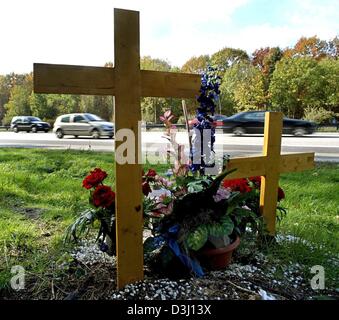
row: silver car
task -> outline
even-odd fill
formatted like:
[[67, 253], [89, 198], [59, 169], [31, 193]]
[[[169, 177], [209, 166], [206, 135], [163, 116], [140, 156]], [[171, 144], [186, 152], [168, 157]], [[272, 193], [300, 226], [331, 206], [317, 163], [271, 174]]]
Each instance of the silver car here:
[[53, 131], [60, 140], [65, 135], [72, 135], [76, 137], [81, 136], [91, 136], [95, 139], [105, 136], [113, 139], [114, 133], [114, 123], [108, 122], [93, 114], [87, 113], [75, 113], [73, 114], [67, 114], [59, 116], [56, 120], [54, 124]]

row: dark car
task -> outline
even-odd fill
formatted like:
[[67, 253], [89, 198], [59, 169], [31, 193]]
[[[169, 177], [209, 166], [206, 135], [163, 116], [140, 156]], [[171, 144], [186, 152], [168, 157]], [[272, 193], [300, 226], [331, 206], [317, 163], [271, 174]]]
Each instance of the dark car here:
[[50, 124], [46, 123], [48, 122], [43, 122], [42, 120], [37, 117], [31, 116], [17, 116], [12, 119], [10, 127], [14, 132], [24, 131], [29, 132], [35, 132], [33, 133], [40, 131], [48, 132], [51, 128]]
[[[214, 120], [217, 128], [222, 129], [226, 133], [232, 133], [239, 136], [245, 134], [262, 134], [264, 130], [265, 111], [250, 111], [246, 112], [242, 112], [228, 117], [222, 115], [218, 115], [214, 116]], [[296, 136], [302, 136], [308, 134], [312, 134], [316, 129], [316, 124], [305, 120], [289, 119], [291, 118], [283, 117], [283, 134], [292, 134]]]

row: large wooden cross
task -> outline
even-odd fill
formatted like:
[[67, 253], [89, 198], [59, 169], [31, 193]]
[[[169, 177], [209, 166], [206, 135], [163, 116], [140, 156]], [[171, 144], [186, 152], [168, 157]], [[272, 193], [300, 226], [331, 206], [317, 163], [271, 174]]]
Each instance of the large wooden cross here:
[[[131, 129], [138, 137], [138, 123], [141, 119], [140, 98], [149, 96], [160, 97], [193, 98], [198, 95], [200, 86], [200, 75], [174, 73], [140, 70], [139, 17], [139, 13], [134, 11], [114, 9], [114, 68], [42, 64], [34, 64], [34, 92], [39, 93], [52, 93], [98, 95], [108, 95], [115, 96], [115, 125], [116, 131], [126, 128]], [[141, 178], [141, 164], [116, 164], [115, 174], [116, 178], [117, 260], [117, 287], [121, 288], [127, 284], [143, 279], [143, 251], [142, 236], [143, 228]], [[279, 176], [279, 172], [297, 171], [313, 168], [314, 154], [280, 155], [281, 125], [281, 115], [277, 113], [269, 113], [266, 118], [264, 156], [258, 157], [232, 159], [228, 166], [239, 169], [230, 177], [248, 177], [256, 175], [262, 175], [263, 182], [261, 192], [261, 206], [270, 231], [273, 235], [275, 228], [276, 195]], [[136, 138], [135, 155], [140, 155], [140, 142]], [[115, 151], [122, 142], [115, 140]]]
[[[34, 64], [34, 92], [39, 93], [53, 93], [99, 95], [108, 95], [115, 96], [115, 127], [116, 131], [127, 128], [134, 132], [135, 137], [138, 137], [138, 123], [141, 119], [140, 97], [164, 97], [193, 98], [199, 93], [200, 79], [199, 75], [140, 70], [139, 19], [139, 13], [134, 11], [114, 9], [114, 68], [42, 64]], [[117, 283], [119, 288], [129, 283], [143, 279], [143, 222], [141, 185], [142, 169], [136, 156], [136, 164], [116, 164], [115, 174], [116, 186], [117, 256]], [[135, 154], [140, 156], [140, 142], [136, 138]], [[115, 151], [122, 142], [115, 140]]]

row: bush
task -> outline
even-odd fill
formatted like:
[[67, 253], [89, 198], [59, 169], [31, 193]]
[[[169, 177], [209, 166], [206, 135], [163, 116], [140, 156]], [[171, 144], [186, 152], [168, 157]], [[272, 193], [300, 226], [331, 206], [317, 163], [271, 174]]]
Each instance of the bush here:
[[307, 120], [316, 122], [318, 124], [329, 123], [331, 119], [335, 117], [335, 113], [332, 111], [326, 110], [325, 108], [321, 107], [306, 107], [304, 111], [304, 119]]

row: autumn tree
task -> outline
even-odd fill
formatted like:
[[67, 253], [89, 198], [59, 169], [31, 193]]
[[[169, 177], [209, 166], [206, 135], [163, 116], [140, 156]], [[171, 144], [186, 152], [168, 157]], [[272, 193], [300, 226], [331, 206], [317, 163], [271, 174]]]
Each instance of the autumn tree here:
[[338, 37], [335, 37], [333, 40], [327, 41], [319, 39], [316, 35], [312, 37], [301, 37], [298, 41], [293, 48], [289, 48], [284, 51], [284, 57], [290, 57], [288, 58], [297, 57], [310, 57], [315, 59], [320, 60], [324, 58], [338, 58]]
[[267, 46], [266, 48], [262, 48], [255, 51], [252, 55], [252, 62], [253, 66], [257, 67], [261, 72], [263, 77], [264, 86], [265, 104], [266, 108], [270, 106], [269, 88], [273, 73], [275, 69], [277, 62], [281, 60], [283, 54], [282, 50], [278, 47], [271, 48]]

